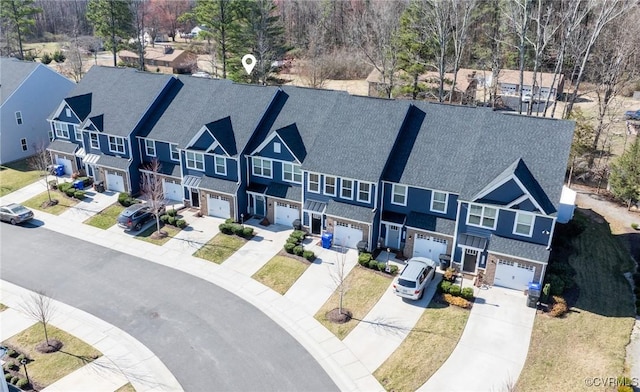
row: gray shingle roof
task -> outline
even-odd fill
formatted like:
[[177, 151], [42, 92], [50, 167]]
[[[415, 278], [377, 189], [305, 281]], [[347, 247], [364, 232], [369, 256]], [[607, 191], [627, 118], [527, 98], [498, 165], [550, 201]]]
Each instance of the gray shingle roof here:
[[327, 203], [325, 214], [331, 216], [333, 216], [365, 223], [373, 223], [374, 212], [369, 208], [342, 203], [331, 199]]
[[394, 101], [375, 98], [352, 96], [340, 96], [327, 117], [321, 125], [320, 132], [311, 148], [307, 148], [308, 154], [302, 168], [306, 170], [373, 182], [377, 182], [381, 177], [388, 158], [407, 114], [410, 102], [404, 101]]
[[411, 212], [407, 217], [406, 226], [440, 233], [453, 236], [455, 229], [455, 221], [450, 219], [440, 218], [433, 215], [415, 212]]
[[[141, 72], [128, 68], [120, 68], [93, 66], [67, 97], [67, 101], [75, 102], [72, 98], [91, 93], [91, 110], [87, 116], [91, 118], [102, 115], [101, 130], [109, 134], [120, 136], [128, 136], [138, 124], [156, 99], [173, 77], [168, 75]], [[86, 111], [87, 98], [75, 100], [80, 112]]]
[[[179, 148], [184, 148], [191, 139], [203, 126], [229, 117], [233, 132], [227, 139], [221, 136], [232, 131], [228, 129], [229, 122], [216, 123], [220, 126], [215, 132], [221, 132], [220, 136], [223, 140], [227, 150], [233, 150], [230, 154], [235, 155], [243, 150], [277, 91], [277, 87], [271, 87], [237, 84], [224, 80], [206, 79], [179, 75], [176, 83], [171, 89], [150, 121], [150, 128], [143, 130], [140, 135], [154, 139], [178, 144]], [[235, 150], [229, 147], [235, 138]], [[226, 124], [227, 128], [221, 127]]]
[[231, 181], [207, 176], [202, 176], [200, 181], [199, 188], [211, 190], [229, 194], [235, 195], [238, 185], [235, 181]]
[[56, 139], [51, 142], [47, 148], [47, 150], [70, 154], [73, 154], [80, 145], [64, 140]]
[[8, 98], [27, 78], [37, 67], [43, 65], [33, 62], [22, 61], [12, 58], [0, 57], [0, 105], [4, 104]]
[[279, 183], [272, 183], [266, 188], [265, 195], [283, 199], [300, 202], [302, 199], [302, 191], [300, 187], [293, 186]]
[[125, 170], [128, 170], [131, 163], [131, 161], [127, 159], [113, 156], [105, 155], [101, 154], [97, 162], [98, 165], [110, 168]]
[[524, 258], [537, 261], [546, 262], [548, 261], [550, 252], [545, 245], [541, 245], [492, 235], [489, 241], [489, 245], [488, 250], [491, 252], [497, 252], [503, 254]]

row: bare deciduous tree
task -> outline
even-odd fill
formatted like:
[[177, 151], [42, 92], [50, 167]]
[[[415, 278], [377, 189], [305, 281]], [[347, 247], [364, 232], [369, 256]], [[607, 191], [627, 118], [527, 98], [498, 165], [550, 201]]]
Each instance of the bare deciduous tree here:
[[151, 162], [144, 166], [144, 168], [141, 172], [141, 192], [146, 197], [147, 203], [149, 206], [156, 219], [157, 234], [161, 236], [160, 225], [160, 215], [164, 208], [164, 193], [162, 181], [160, 174], [161, 164], [157, 159], [153, 159]]
[[469, 25], [471, 22], [472, 16], [472, 12], [476, 6], [476, 0], [452, 0], [451, 15], [451, 19], [453, 31], [452, 34], [452, 38], [454, 50], [453, 67], [453, 79], [449, 96], [449, 103], [453, 102], [452, 101], [457, 81], [457, 75], [460, 65], [462, 56], [467, 40]]
[[522, 87], [524, 84], [524, 74], [525, 60], [527, 37], [527, 33], [531, 19], [530, 11], [530, 2], [527, 0], [508, 0], [504, 14], [510, 25], [512, 32], [516, 38], [514, 47], [518, 50], [519, 78], [519, 96], [518, 113], [522, 114], [522, 104], [523, 92]]
[[348, 272], [346, 260], [346, 255], [344, 247], [338, 246], [339, 250], [336, 254], [336, 263], [333, 270], [330, 273], [331, 278], [336, 288], [336, 292], [339, 294], [338, 313], [341, 315], [345, 314], [344, 309], [344, 298], [349, 289], [349, 285], [347, 281]]
[[31, 318], [42, 324], [45, 336], [45, 341], [48, 347], [50, 344], [47, 328], [48, 325], [55, 312], [55, 308], [51, 302], [51, 298], [47, 297], [43, 291], [37, 291], [32, 293], [26, 301], [20, 305], [20, 309], [26, 313]]
[[52, 201], [48, 179], [52, 162], [50, 153], [46, 149], [45, 142], [41, 142], [38, 144], [34, 144], [35, 154], [27, 159], [28, 166], [34, 170], [41, 171], [43, 174], [49, 202]]

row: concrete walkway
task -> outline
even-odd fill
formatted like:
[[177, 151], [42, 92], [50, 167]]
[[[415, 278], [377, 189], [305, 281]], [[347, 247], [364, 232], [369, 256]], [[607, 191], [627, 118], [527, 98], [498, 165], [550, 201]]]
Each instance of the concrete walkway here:
[[456, 347], [449, 358], [431, 378], [421, 387], [418, 391], [489, 391], [512, 390], [526, 361], [535, 314], [535, 309], [526, 307], [526, 298], [521, 292], [497, 287], [493, 287], [485, 290], [476, 289], [475, 293], [477, 297], [472, 309], [464, 331]]
[[86, 197], [71, 208], [69, 208], [64, 212], [60, 216], [75, 222], [81, 223], [85, 221], [116, 202], [118, 197], [118, 193], [109, 191], [103, 193], [99, 193], [88, 187], [85, 191]]
[[[180, 384], [159, 359], [141, 343], [123, 331], [87, 313], [51, 299], [53, 314], [50, 324], [78, 338], [103, 353], [103, 357], [80, 368], [47, 387], [42, 391], [71, 391], [75, 390], [111, 392], [130, 382], [138, 392], [147, 391], [182, 391]], [[7, 282], [0, 280], [0, 301], [10, 308], [0, 313], [1, 329], [1, 339], [5, 340], [36, 323], [20, 311], [21, 305], [28, 301], [33, 292]]]

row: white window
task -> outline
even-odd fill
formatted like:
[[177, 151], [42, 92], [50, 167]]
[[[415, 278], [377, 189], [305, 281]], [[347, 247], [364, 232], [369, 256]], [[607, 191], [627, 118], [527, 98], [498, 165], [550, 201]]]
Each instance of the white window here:
[[296, 183], [302, 183], [302, 172], [300, 166], [295, 164], [289, 163], [283, 163], [283, 180]]
[[89, 133], [90, 141], [90, 145], [92, 149], [99, 149], [100, 147], [99, 141], [99, 137], [97, 133]]
[[437, 212], [446, 213], [447, 209], [448, 193], [443, 192], [433, 191], [431, 201], [431, 208], [430, 206], [431, 211]]
[[108, 137], [109, 143], [109, 148], [111, 152], [121, 153], [125, 153], [124, 142], [124, 138], [120, 137], [110, 136]]
[[406, 206], [407, 202], [407, 186], [397, 184], [393, 184], [392, 190], [392, 194], [391, 203], [394, 204], [399, 205]]
[[18, 111], [16, 113], [15, 111], [15, 116], [17, 124], [18, 125], [22, 125], [23, 122], [21, 113], [22, 112]]
[[360, 202], [364, 202], [368, 203], [370, 202], [371, 192], [371, 184], [369, 183], [365, 183], [359, 182], [358, 185], [358, 196], [357, 200]]
[[530, 237], [532, 234], [534, 224], [535, 216], [531, 214], [522, 213], [518, 212], [515, 219], [513, 233], [521, 235]]
[[222, 175], [226, 175], [226, 158], [221, 156], [216, 156], [214, 157], [215, 165], [215, 173], [218, 174]]
[[497, 220], [497, 209], [489, 207], [471, 204], [469, 207], [469, 212], [467, 222], [467, 224], [491, 229], [495, 229]]
[[204, 156], [203, 154], [190, 151], [186, 151], [186, 164], [187, 168], [202, 171], [204, 171]]
[[341, 187], [340, 196], [345, 199], [353, 200], [353, 181], [351, 180], [341, 179]]
[[66, 108], [65, 111], [66, 117], [70, 118], [71, 116], [71, 112], [70, 108]]
[[54, 136], [54, 132], [49, 126], [48, 134], [49, 140], [52, 141], [54, 140], [55, 134]]
[[75, 138], [77, 142], [81, 142], [83, 141], [82, 136], [82, 130], [78, 128], [78, 126], [77, 125], [73, 125]]
[[156, 155], [156, 151], [155, 142], [154, 140], [144, 139], [145, 149], [147, 157], [148, 156], [155, 157]]
[[320, 192], [319, 185], [320, 181], [320, 177], [319, 174], [311, 173], [309, 173], [308, 178], [308, 191], [311, 192], [318, 193]]
[[270, 160], [261, 158], [254, 157], [252, 158], [253, 166], [252, 164], [253, 170], [253, 174], [261, 177], [272, 178], [272, 163]]
[[27, 140], [26, 138], [22, 138], [21, 141], [21, 145], [22, 151], [27, 151], [28, 149]]
[[324, 194], [332, 196], [336, 196], [336, 177], [330, 176], [325, 176], [324, 179]]
[[55, 131], [56, 137], [69, 139], [69, 134], [67, 126], [67, 124], [59, 122], [54, 122]]
[[180, 157], [177, 144], [170, 144], [171, 155], [171, 159], [175, 161], [179, 161]]
[[280, 153], [281, 151], [281, 144], [277, 142], [274, 142], [273, 149], [274, 147], [274, 152], [276, 153]]

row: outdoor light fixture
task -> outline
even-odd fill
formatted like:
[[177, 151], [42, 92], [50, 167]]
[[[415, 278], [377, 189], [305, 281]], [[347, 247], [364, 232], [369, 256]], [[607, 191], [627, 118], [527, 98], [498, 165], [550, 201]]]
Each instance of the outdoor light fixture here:
[[22, 358], [20, 362], [22, 364], [24, 368], [26, 378], [28, 383], [30, 384], [30, 381], [29, 376], [27, 370], [27, 366], [28, 360], [26, 358]]

